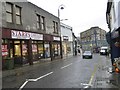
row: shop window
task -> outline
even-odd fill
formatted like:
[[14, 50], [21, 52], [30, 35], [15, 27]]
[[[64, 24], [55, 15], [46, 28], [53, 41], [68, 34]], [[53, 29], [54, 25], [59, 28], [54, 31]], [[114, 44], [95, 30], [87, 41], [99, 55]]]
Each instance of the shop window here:
[[45, 48], [45, 58], [51, 57], [50, 56], [50, 48], [49, 44], [46, 43], [44, 46]]
[[37, 44], [32, 44], [32, 49], [33, 59], [36, 60], [37, 58]]
[[58, 44], [58, 55], [60, 55], [60, 44]]
[[14, 64], [17, 65], [22, 65], [23, 63], [21, 56], [21, 48], [20, 41], [14, 41]]
[[67, 53], [71, 53], [71, 47], [67, 47]]
[[4, 39], [2, 39], [2, 43], [1, 47], [2, 51], [2, 57], [4, 58], [8, 57], [9, 53], [8, 52], [8, 40]]
[[27, 44], [23, 42], [22, 45], [22, 51], [23, 63], [25, 63], [23, 64], [28, 63], [28, 51]]
[[53, 47], [54, 52], [54, 56], [59, 56], [60, 54], [60, 45], [58, 44], [54, 44]]
[[10, 41], [10, 57], [13, 58], [13, 46], [14, 46], [12, 41]]
[[38, 51], [39, 55], [38, 53], [39, 57], [39, 58], [43, 58], [43, 52], [44, 54], [43, 49], [43, 44], [42, 43], [38, 43]]
[[58, 44], [54, 45], [54, 52], [55, 56], [58, 56], [58, 45], [56, 45]]
[[4, 44], [0, 47], [2, 47], [2, 57], [5, 58], [8, 56], [8, 45]]
[[14, 49], [15, 47], [15, 56], [21, 56], [21, 50], [20, 45], [15, 45]]

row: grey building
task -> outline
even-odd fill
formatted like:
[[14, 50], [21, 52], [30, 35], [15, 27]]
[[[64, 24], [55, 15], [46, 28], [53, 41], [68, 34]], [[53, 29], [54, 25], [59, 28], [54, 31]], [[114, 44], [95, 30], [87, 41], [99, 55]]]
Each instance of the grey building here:
[[109, 38], [107, 38], [110, 45], [111, 61], [113, 65], [114, 63], [115, 58], [119, 58], [120, 56], [120, 0], [111, 0], [113, 1], [109, 0], [108, 0], [107, 4], [106, 13], [106, 22], [108, 25], [109, 30], [108, 37]]
[[98, 52], [100, 47], [103, 46], [108, 46], [107, 42], [106, 41], [106, 31], [98, 27], [91, 27], [91, 28], [87, 30], [80, 33], [80, 37], [81, 45], [83, 50], [90, 50], [94, 52]]
[[37, 6], [29, 2], [11, 2], [7, 1], [9, 2], [4, 2], [2, 4], [2, 57], [3, 67], [5, 68], [4, 66], [6, 62], [6, 58], [8, 58], [8, 57], [13, 60], [14, 60], [14, 65], [17, 66], [21, 66], [28, 64], [32, 65], [34, 62], [39, 61], [42, 59], [49, 59], [53, 60], [57, 58], [62, 58], [61, 38], [60, 33], [60, 22], [59, 18], [53, 15]]

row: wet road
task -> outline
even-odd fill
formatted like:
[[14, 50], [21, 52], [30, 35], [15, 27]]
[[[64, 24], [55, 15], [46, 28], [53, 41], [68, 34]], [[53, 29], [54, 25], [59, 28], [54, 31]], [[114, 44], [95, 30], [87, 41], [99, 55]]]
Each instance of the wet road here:
[[22, 75], [18, 76], [12, 76], [8, 78], [4, 78], [3, 83], [3, 87], [9, 87], [26, 88], [89, 88], [89, 86], [94, 87], [96, 87], [95, 81], [96, 83], [96, 78], [99, 78], [101, 76], [105, 76], [103, 75], [104, 71], [103, 73], [99, 73], [100, 66], [104, 67], [108, 62], [105, 60], [108, 59], [104, 56], [100, 56], [99, 54], [95, 54], [93, 57], [93, 59], [82, 59], [82, 57], [81, 56], [71, 57], [73, 58], [68, 58], [64, 60], [58, 60], [41, 64], [37, 66], [33, 69], [32, 70], [27, 72]]

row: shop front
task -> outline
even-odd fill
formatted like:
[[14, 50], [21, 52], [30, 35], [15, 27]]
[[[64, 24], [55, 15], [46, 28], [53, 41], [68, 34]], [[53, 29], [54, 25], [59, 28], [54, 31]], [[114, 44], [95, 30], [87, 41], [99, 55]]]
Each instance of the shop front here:
[[112, 32], [111, 35], [112, 41], [111, 39], [112, 48], [111, 52], [112, 50], [111, 54], [112, 53], [111, 59], [112, 58], [113, 61], [115, 57], [116, 58], [119, 58], [120, 56], [120, 30], [119, 29], [117, 30]]
[[5, 66], [6, 64], [6, 59], [9, 58], [12, 60], [13, 60], [15, 68], [17, 66], [22, 66], [27, 64], [31, 64], [30, 65], [35, 61], [40, 60], [38, 59], [43, 58], [43, 52], [44, 54], [43, 47], [43, 36], [42, 34], [27, 32], [23, 31], [13, 30], [4, 29], [3, 31], [2, 40], [2, 54], [3, 68], [7, 67]]
[[61, 57], [61, 46], [60, 37], [59, 36], [55, 36], [46, 34], [44, 34], [44, 41], [43, 39], [44, 43], [44, 54], [45, 52], [44, 58], [50, 58], [52, 60], [56, 59]]
[[52, 48], [53, 56], [54, 59], [58, 59], [61, 58], [61, 52], [62, 54], [61, 46], [62, 48], [61, 43], [61, 38], [57, 36], [53, 36]]

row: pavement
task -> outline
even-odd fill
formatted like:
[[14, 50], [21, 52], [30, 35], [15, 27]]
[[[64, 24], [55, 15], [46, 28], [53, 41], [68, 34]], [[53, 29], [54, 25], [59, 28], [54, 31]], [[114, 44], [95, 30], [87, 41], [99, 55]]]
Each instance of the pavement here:
[[57, 59], [52, 61], [51, 60], [50, 58], [46, 59], [42, 59], [39, 61], [34, 62], [34, 65], [23, 65], [25, 66], [14, 68], [16, 69], [6, 70], [2, 71], [2, 77], [6, 77], [16, 75], [14, 76], [20, 75], [28, 71], [36, 69], [38, 66], [39, 68], [40, 63], [42, 66], [42, 64], [49, 63], [59, 60], [63, 60], [71, 57], [73, 56], [68, 56], [70, 57], [65, 57], [61, 59]]
[[99, 65], [98, 70], [95, 77], [94, 86], [92, 87], [97, 88], [113, 88], [119, 90], [120, 90], [120, 73], [116, 73], [115, 70], [114, 72], [110, 61], [110, 57], [106, 57], [104, 62], [101, 62], [103, 63]]
[[[93, 85], [92, 87], [95, 88], [109, 88], [107, 87], [111, 88], [114, 88], [118, 90], [118, 89], [120, 90], [120, 73], [112, 72], [111, 73], [112, 68], [110, 67], [112, 67], [110, 62], [110, 58], [108, 57], [106, 57], [104, 62], [101, 62], [103, 63], [97, 66], [99, 66], [97, 72], [99, 73], [96, 73]], [[44, 60], [41, 62], [34, 63], [34, 65], [29, 65], [18, 68], [14, 68], [16, 69], [2, 71], [2, 76], [3, 78], [15, 75], [16, 76], [18, 76], [25, 73], [25, 72], [36, 69], [41, 63], [41, 65], [46, 63], [50, 63], [52, 62], [49, 60]], [[58, 60], [56, 60], [52, 61], [53, 62]], [[99, 74], [100, 73], [102, 74]]]

